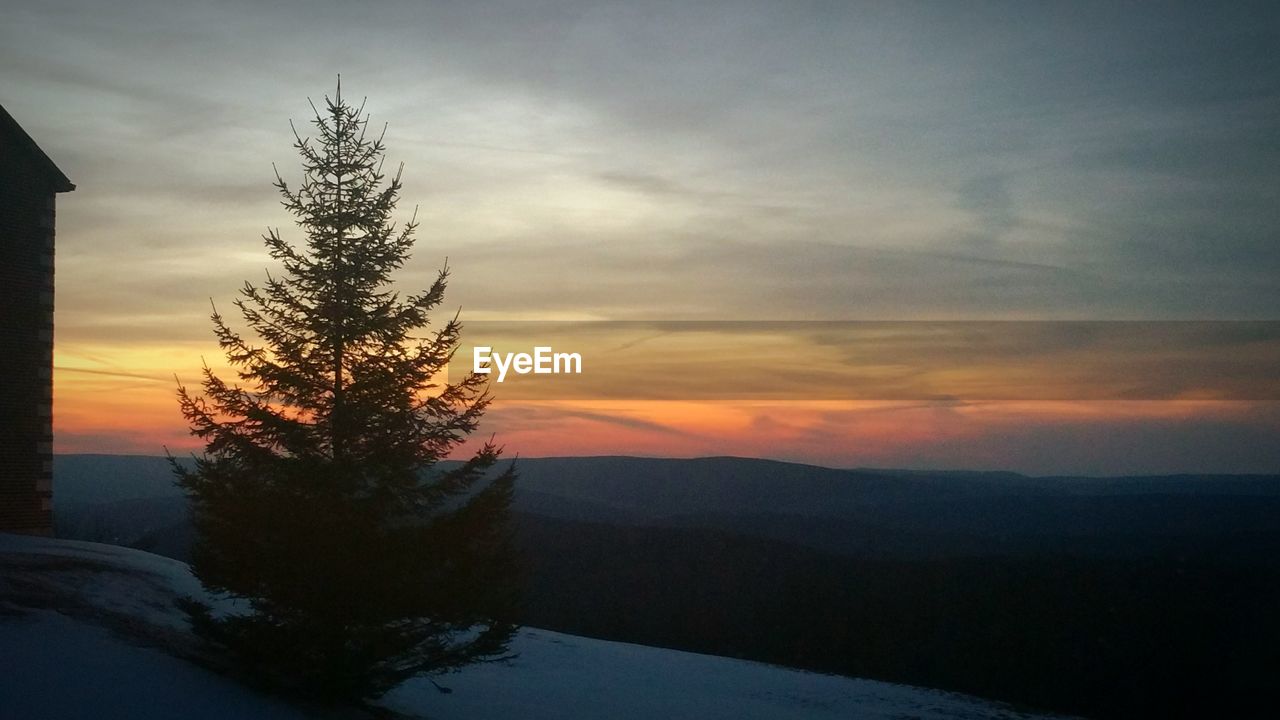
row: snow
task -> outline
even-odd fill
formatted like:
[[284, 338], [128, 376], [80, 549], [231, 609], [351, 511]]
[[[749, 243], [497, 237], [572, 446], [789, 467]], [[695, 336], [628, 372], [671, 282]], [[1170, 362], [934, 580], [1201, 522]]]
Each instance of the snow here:
[[156, 555], [121, 547], [96, 543], [0, 533], [0, 570], [9, 581], [39, 579], [45, 593], [60, 602], [113, 615], [127, 616], [170, 629], [184, 630], [189, 627], [185, 614], [172, 601], [187, 596], [207, 601], [208, 597], [185, 563]]
[[546, 720], [570, 718], [770, 720], [852, 718], [863, 720], [948, 720], [1031, 717], [985, 701], [954, 694], [887, 683], [797, 671], [758, 663], [574, 636], [526, 628], [512, 646], [520, 656], [510, 663], [475, 666], [435, 680], [454, 691], [443, 695], [424, 679], [409, 681], [383, 698], [384, 706], [408, 714], [420, 712], [436, 720], [484, 718], [520, 718], [524, 720]]
[[[139, 551], [92, 543], [0, 534], [0, 653], [6, 669], [0, 675], [0, 716], [19, 718], [302, 718], [316, 714], [258, 693], [183, 659], [200, 648], [175, 600], [185, 596], [208, 599], [186, 564]], [[758, 663], [579, 637], [538, 629], [524, 629], [513, 642], [514, 660], [476, 666], [433, 679], [453, 692], [442, 693], [426, 678], [413, 679], [387, 694], [380, 703], [386, 709], [410, 717], [437, 720], [545, 720], [564, 718], [789, 720], [830, 718], [960, 720], [1033, 717], [999, 704], [955, 694], [874, 681], [802, 672]]]
[[51, 611], [37, 611], [20, 617], [0, 619], [0, 657], [4, 657], [5, 670], [0, 676], [0, 717], [30, 720], [69, 720], [79, 718], [102, 718], [218, 720], [226, 718], [269, 718], [280, 720], [309, 717], [305, 712], [254, 692], [232, 681], [155, 649], [131, 645], [104, 628]]

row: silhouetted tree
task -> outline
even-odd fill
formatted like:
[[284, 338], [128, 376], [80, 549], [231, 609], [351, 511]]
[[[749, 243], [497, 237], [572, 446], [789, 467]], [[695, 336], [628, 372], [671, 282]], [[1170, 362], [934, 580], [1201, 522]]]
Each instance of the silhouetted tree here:
[[397, 227], [391, 218], [401, 187], [399, 170], [389, 181], [382, 175], [383, 139], [366, 136], [367, 116], [342, 100], [340, 87], [323, 112], [315, 109], [315, 140], [294, 135], [305, 175], [295, 191], [276, 173], [276, 187], [307, 237], [302, 251], [271, 229], [263, 239], [284, 272], [258, 286], [246, 282], [235, 304], [260, 345], [231, 328], [215, 308], [211, 317], [218, 341], [241, 382], [229, 383], [204, 366], [202, 398], [179, 385], [181, 411], [206, 450], [190, 470], [173, 465], [192, 502], [197, 535], [192, 567], [207, 589], [245, 600], [239, 612], [214, 612], [196, 605], [197, 628], [234, 651], [261, 677], [333, 699], [375, 697], [413, 674], [442, 671], [503, 656], [512, 633], [515, 596], [507, 524], [515, 468], [495, 469], [501, 450], [490, 441], [457, 466], [436, 465], [471, 434], [490, 400], [482, 375], [471, 374], [453, 383], [435, 383], [458, 345], [460, 326], [457, 316], [430, 332], [428, 314], [441, 303], [448, 274], [446, 266], [426, 292], [403, 297], [390, 288], [390, 276], [408, 257], [417, 220]]

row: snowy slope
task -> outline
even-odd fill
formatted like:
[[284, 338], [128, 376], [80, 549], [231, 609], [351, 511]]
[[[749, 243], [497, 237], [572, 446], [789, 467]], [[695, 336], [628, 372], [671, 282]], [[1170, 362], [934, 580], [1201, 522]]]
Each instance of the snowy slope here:
[[[314, 716], [315, 709], [300, 709], [258, 694], [181, 658], [199, 652], [175, 599], [186, 596], [205, 597], [186, 565], [147, 553], [106, 545], [0, 534], [0, 658], [4, 658], [5, 672], [0, 672], [0, 718], [297, 718]], [[946, 720], [1031, 717], [993, 703], [932, 690], [790, 670], [762, 664], [526, 629], [512, 645], [519, 658], [508, 663], [477, 666], [435, 680], [454, 691], [444, 695], [427, 679], [409, 681], [383, 698], [384, 708], [409, 716], [439, 720], [589, 718], [646, 719], [650, 718], [757, 719], [844, 718]]]
[[38, 611], [19, 618], [0, 618], [0, 653], [5, 669], [0, 675], [0, 717], [27, 720], [50, 720], [100, 718], [219, 720], [226, 718], [270, 718], [274, 720], [304, 719], [309, 715], [304, 711], [256, 693], [232, 681], [156, 649], [138, 645], [105, 628], [50, 611]]
[[780, 720], [855, 718], [862, 720], [948, 720], [1033, 717], [985, 701], [949, 693], [887, 683], [797, 671], [752, 662], [579, 637], [526, 628], [513, 647], [521, 656], [509, 665], [479, 666], [438, 680], [455, 692], [443, 696], [427, 682], [408, 682], [383, 699], [385, 706], [406, 713], [422, 712], [439, 720], [491, 718], [538, 720], [573, 718]]

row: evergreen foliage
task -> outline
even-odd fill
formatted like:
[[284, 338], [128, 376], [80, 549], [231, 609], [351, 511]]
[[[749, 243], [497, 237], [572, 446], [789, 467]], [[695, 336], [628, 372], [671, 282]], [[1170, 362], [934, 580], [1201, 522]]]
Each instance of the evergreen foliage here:
[[263, 241], [284, 272], [257, 285], [246, 282], [235, 304], [256, 341], [232, 328], [215, 308], [211, 316], [216, 336], [240, 382], [226, 382], [205, 365], [202, 397], [179, 385], [180, 410], [206, 449], [191, 470], [174, 463], [174, 471], [191, 498], [197, 535], [192, 568], [208, 589], [246, 600], [246, 612], [227, 615], [200, 608], [195, 614], [202, 633], [235, 651], [259, 678], [332, 699], [374, 698], [413, 674], [444, 671], [503, 656], [514, 629], [514, 561], [507, 530], [515, 467], [496, 469], [501, 451], [490, 439], [462, 463], [439, 464], [473, 432], [490, 401], [483, 375], [471, 374], [449, 384], [436, 381], [457, 348], [461, 326], [456, 314], [435, 331], [428, 330], [430, 314], [442, 302], [449, 268], [422, 294], [402, 296], [391, 288], [391, 274], [407, 261], [417, 220], [398, 226], [391, 218], [401, 189], [400, 174], [383, 177], [383, 138], [366, 136], [368, 117], [342, 99], [341, 86], [314, 119], [315, 139], [294, 134], [304, 176], [296, 191], [276, 173], [276, 186], [307, 240], [303, 251], [270, 229]]

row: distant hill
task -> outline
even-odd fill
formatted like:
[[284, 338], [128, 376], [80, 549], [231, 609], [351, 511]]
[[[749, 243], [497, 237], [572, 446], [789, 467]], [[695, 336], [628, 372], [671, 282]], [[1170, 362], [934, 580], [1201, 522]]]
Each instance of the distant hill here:
[[[932, 472], [893, 470], [846, 470], [747, 458], [660, 459], [628, 457], [520, 458], [515, 510], [522, 513], [572, 521], [676, 527], [710, 527], [851, 555], [910, 558], [1060, 551], [1134, 555], [1169, 549], [1214, 546], [1218, 552], [1252, 558], [1279, 548], [1270, 538], [1280, 527], [1280, 476], [1180, 476], [1103, 478], [1029, 477], [1007, 472]], [[185, 508], [165, 458], [145, 456], [61, 455], [55, 457], [55, 509], [60, 533], [79, 538], [127, 542], [185, 519]]]
[[55, 511], [65, 505], [108, 502], [123, 500], [182, 496], [182, 491], [174, 482], [174, 477], [166, 458], [153, 456], [88, 454], [54, 455], [53, 471], [56, 488], [54, 496]]

